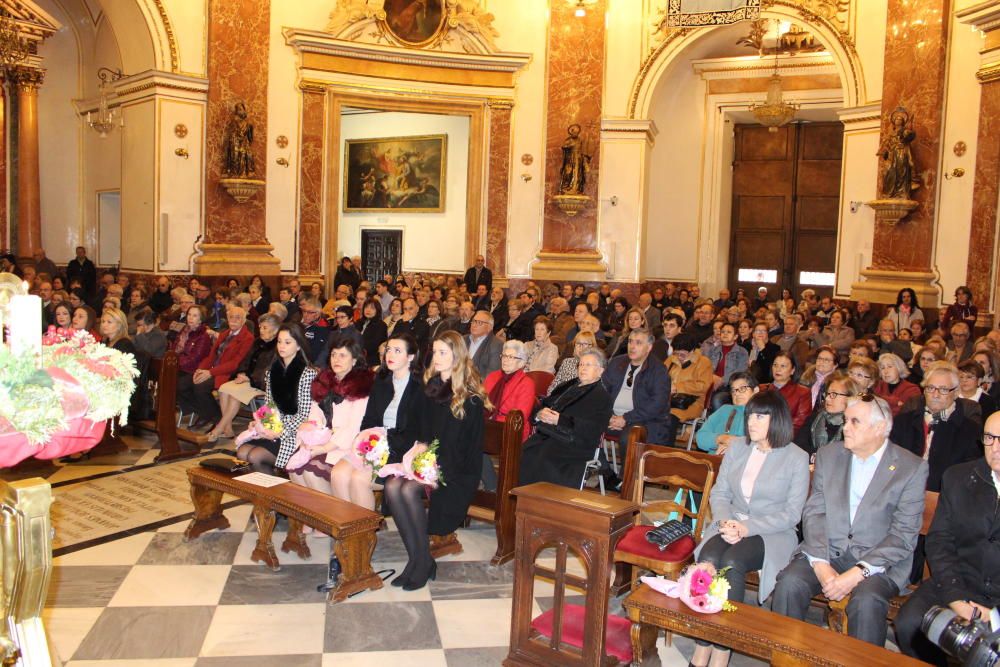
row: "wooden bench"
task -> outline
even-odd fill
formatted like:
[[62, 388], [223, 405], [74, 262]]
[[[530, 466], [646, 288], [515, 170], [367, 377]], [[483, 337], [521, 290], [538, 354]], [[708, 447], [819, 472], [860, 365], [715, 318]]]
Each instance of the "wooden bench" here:
[[[135, 423], [135, 428], [151, 431], [157, 434], [160, 445], [160, 454], [155, 458], [156, 463], [191, 457], [199, 453], [201, 445], [207, 442], [207, 435], [178, 428], [175, 415], [177, 400], [178, 357], [174, 352], [168, 350], [162, 359], [151, 359], [150, 364], [150, 378], [156, 381], [155, 419], [141, 420]], [[182, 446], [180, 441], [195, 444], [194, 448]]]
[[310, 552], [301, 530], [303, 523], [334, 537], [334, 552], [341, 564], [342, 572], [336, 587], [330, 590], [328, 600], [332, 603], [339, 602], [353, 594], [367, 589], [377, 590], [383, 587], [382, 579], [373, 571], [371, 560], [376, 544], [376, 532], [382, 520], [381, 515], [344, 500], [293, 483], [286, 483], [271, 487], [262, 487], [237, 480], [232, 475], [196, 466], [188, 470], [192, 499], [195, 508], [194, 517], [185, 531], [185, 540], [192, 540], [208, 530], [228, 528], [229, 522], [221, 511], [222, 495], [228, 494], [251, 502], [258, 531], [258, 540], [251, 556], [252, 561], [261, 562], [276, 571], [281, 568], [271, 540], [277, 514], [286, 515], [290, 521], [287, 536], [281, 547], [283, 552], [293, 551], [302, 558], [309, 558]]
[[655, 641], [660, 629], [711, 642], [783, 667], [804, 665], [827, 667], [857, 666], [874, 667], [916, 667], [924, 663], [900, 654], [802, 621], [791, 619], [752, 605], [733, 603], [737, 611], [712, 614], [697, 614], [679, 600], [659, 593], [642, 584], [622, 602], [632, 624], [633, 664], [657, 665]]
[[[510, 492], [518, 483], [523, 430], [523, 414], [518, 410], [509, 412], [504, 422], [486, 421], [484, 426], [483, 447], [484, 454], [499, 457], [496, 491], [477, 490], [468, 511], [468, 517], [494, 523], [497, 540], [497, 549], [491, 560], [491, 565], [502, 565], [513, 558], [515, 545], [515, 498]], [[447, 555], [461, 553], [463, 549], [456, 533], [445, 536], [431, 536], [431, 555], [436, 559]]]

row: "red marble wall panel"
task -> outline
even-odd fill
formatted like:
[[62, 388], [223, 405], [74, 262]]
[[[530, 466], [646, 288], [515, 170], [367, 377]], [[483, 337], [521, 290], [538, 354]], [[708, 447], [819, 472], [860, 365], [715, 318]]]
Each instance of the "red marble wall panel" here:
[[506, 276], [506, 259], [508, 208], [508, 200], [511, 172], [511, 109], [504, 105], [493, 105], [490, 110], [490, 133], [486, 244], [486, 262], [495, 276]]
[[322, 220], [323, 146], [325, 109], [325, 96], [322, 92], [307, 91], [303, 93], [302, 114], [302, 130], [300, 168], [300, 201], [299, 274], [322, 274], [321, 260]]
[[6, 159], [7, 153], [5, 125], [7, 112], [7, 86], [0, 86], [0, 246], [6, 251], [10, 244], [6, 243], [8, 232], [8, 224], [9, 212], [7, 206], [7, 189], [8, 167]]
[[270, 24], [270, 0], [209, 0], [208, 53], [208, 68], [206, 206], [205, 242], [212, 243], [256, 244], [265, 243], [265, 188], [241, 205], [237, 204], [218, 183], [222, 175], [225, 131], [236, 102], [244, 101], [254, 130], [253, 153], [255, 158], [256, 178], [263, 180], [266, 169], [267, 115], [267, 91]]
[[[931, 271], [932, 260], [938, 155], [942, 131], [942, 114], [947, 58], [948, 27], [951, 5], [950, 0], [889, 0], [888, 4], [882, 101], [883, 139], [889, 128], [887, 117], [897, 106], [904, 106], [912, 116], [917, 137], [911, 146], [918, 173], [923, 184], [912, 196], [920, 205], [906, 220], [895, 226], [885, 223], [876, 223], [873, 248], [873, 268], [906, 271]], [[913, 22], [914, 17], [920, 17], [922, 23]]]
[[[588, 6], [585, 17], [574, 16], [574, 6], [567, 2], [552, 3], [548, 43], [548, 57], [546, 170], [543, 248], [547, 251], [575, 252], [596, 251], [600, 122], [601, 118], [604, 68], [606, 0], [598, 0], [596, 4]], [[579, 123], [593, 156], [587, 176], [584, 193], [592, 198], [589, 206], [570, 218], [556, 206], [552, 199], [558, 192], [560, 170], [562, 163], [562, 145], [567, 137], [567, 127]]]
[[981, 309], [988, 306], [991, 301], [992, 286], [990, 280], [996, 240], [996, 225], [1000, 192], [1000, 143], [997, 139], [1000, 128], [1000, 79], [982, 84], [981, 93], [977, 150], [967, 272], [967, 283]]

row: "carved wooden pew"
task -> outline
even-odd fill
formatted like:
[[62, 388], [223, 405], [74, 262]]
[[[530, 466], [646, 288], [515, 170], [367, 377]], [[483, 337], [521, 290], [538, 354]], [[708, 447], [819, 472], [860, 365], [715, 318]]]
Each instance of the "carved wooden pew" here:
[[[205, 435], [177, 427], [175, 414], [178, 371], [178, 356], [172, 351], [167, 351], [163, 359], [153, 359], [150, 363], [150, 378], [156, 382], [155, 419], [141, 420], [135, 423], [135, 428], [154, 432], [158, 435], [161, 451], [154, 461], [157, 463], [194, 456], [199, 453], [199, 448], [207, 439]], [[195, 448], [185, 448], [180, 445], [181, 440], [194, 444]]]
[[[508, 414], [505, 422], [485, 421], [483, 448], [485, 454], [499, 457], [498, 477], [496, 492], [478, 490], [468, 511], [468, 517], [494, 523], [497, 539], [497, 549], [491, 561], [491, 565], [501, 565], [513, 558], [515, 544], [515, 498], [510, 492], [518, 483], [524, 417], [520, 411], [515, 410]], [[455, 534], [444, 536], [432, 536], [431, 549], [434, 558], [462, 552], [462, 546]]]

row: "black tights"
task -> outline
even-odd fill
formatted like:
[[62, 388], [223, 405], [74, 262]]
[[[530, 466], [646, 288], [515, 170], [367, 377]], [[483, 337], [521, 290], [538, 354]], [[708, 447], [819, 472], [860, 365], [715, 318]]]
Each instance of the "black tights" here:
[[264, 447], [248, 443], [240, 446], [237, 450], [237, 458], [251, 464], [253, 471], [268, 474], [274, 474], [274, 464], [276, 461], [276, 455]]
[[433, 561], [430, 550], [427, 512], [424, 506], [424, 497], [426, 487], [418, 482], [396, 477], [392, 477], [387, 480], [384, 486], [384, 496], [388, 503], [390, 513], [394, 520], [407, 553], [409, 559], [400, 577], [415, 577], [423, 579], [429, 574]]

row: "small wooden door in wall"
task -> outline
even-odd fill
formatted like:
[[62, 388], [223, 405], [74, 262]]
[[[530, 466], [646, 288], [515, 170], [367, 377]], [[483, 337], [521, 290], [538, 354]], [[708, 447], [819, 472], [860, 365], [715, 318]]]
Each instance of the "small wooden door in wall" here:
[[401, 273], [402, 237], [402, 230], [381, 230], [363, 229], [361, 247], [362, 264], [366, 279], [373, 284], [388, 273], [394, 277]]

